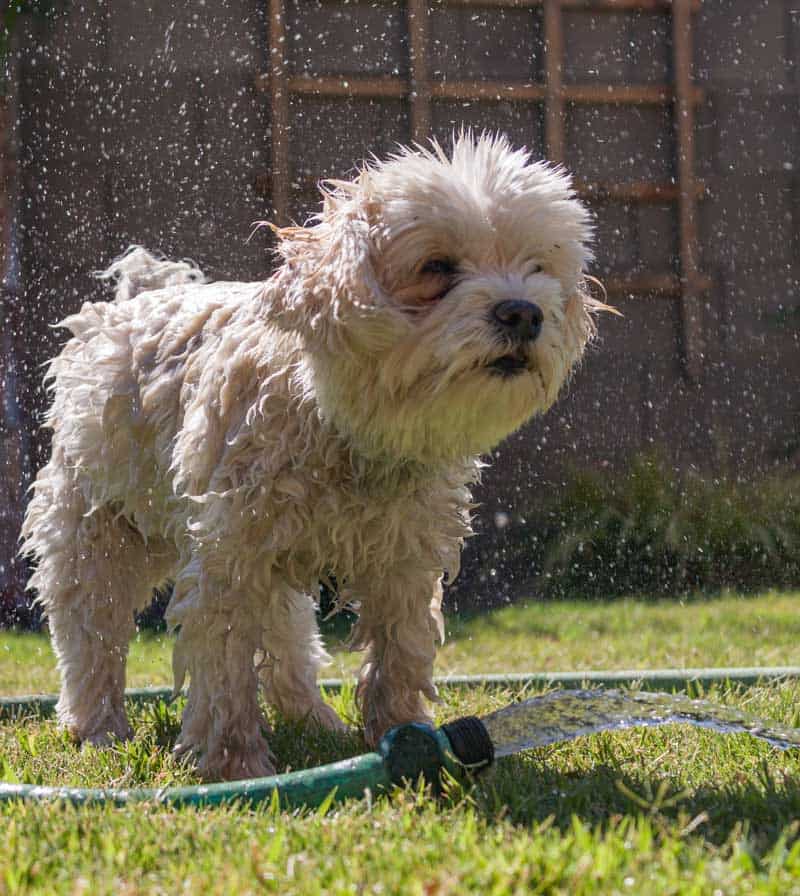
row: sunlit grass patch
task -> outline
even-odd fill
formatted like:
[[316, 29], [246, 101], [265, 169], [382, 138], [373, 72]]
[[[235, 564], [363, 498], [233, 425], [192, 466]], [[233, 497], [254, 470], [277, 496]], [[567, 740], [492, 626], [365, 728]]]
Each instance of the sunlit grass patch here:
[[800, 665], [800, 594], [793, 592], [773, 592], [751, 597], [728, 593], [715, 598], [595, 601], [560, 600], [523, 602], [489, 613], [449, 618], [448, 639], [436, 660], [439, 673], [639, 669], [666, 668]]
[[[711, 599], [695, 600], [530, 601], [482, 614], [447, 616], [447, 639], [437, 658], [436, 669], [439, 674], [715, 666], [763, 666], [800, 665], [800, 594], [775, 592], [747, 598], [732, 593]], [[46, 635], [0, 631], [0, 695], [57, 691], [58, 683], [55, 661]], [[142, 632], [132, 642], [128, 665], [128, 687], [171, 685], [172, 637]], [[362, 656], [346, 650], [347, 625], [323, 626], [333, 662], [322, 674], [333, 677], [354, 675]]]
[[[34, 633], [10, 631], [0, 631], [0, 695], [44, 693], [55, 693], [58, 689], [58, 677], [55, 659], [48, 636], [44, 633]], [[171, 684], [171, 657], [173, 638], [166, 634], [154, 634], [143, 632], [137, 635], [132, 643], [128, 661], [127, 674], [127, 686], [135, 688]]]

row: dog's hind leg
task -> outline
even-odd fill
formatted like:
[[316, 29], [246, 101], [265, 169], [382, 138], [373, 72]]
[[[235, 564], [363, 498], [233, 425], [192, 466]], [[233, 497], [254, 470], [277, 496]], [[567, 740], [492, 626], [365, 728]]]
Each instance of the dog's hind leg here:
[[323, 701], [317, 685], [318, 670], [329, 662], [329, 657], [324, 648], [317, 624], [315, 607], [310, 596], [293, 590], [287, 585], [278, 585], [270, 595], [264, 618], [264, 659], [260, 666], [260, 676], [266, 699], [288, 718], [309, 720], [331, 730], [345, 730], [345, 726], [332, 708]]
[[275, 772], [266, 737], [267, 723], [259, 703], [259, 670], [268, 698], [289, 717], [310, 717], [330, 729], [343, 727], [333, 711], [323, 703], [316, 685], [316, 671], [326, 657], [317, 630], [311, 598], [273, 581], [272, 576], [237, 576], [234, 556], [224, 558], [214, 551], [190, 559], [178, 577], [174, 595], [166, 614], [170, 627], [178, 630], [174, 661], [176, 688], [188, 672], [190, 683], [176, 755], [193, 755], [200, 775], [207, 780], [261, 777]]
[[86, 512], [83, 495], [60, 466], [52, 463], [41, 472], [23, 531], [26, 552], [39, 562], [30, 583], [46, 613], [62, 684], [56, 712], [58, 720], [77, 740], [100, 744], [131, 735], [124, 705], [125, 668], [129, 642], [135, 632], [134, 612], [149, 601], [153, 587], [169, 570], [169, 552], [162, 542], [147, 547], [140, 533], [108, 505]]
[[173, 658], [175, 688], [181, 687], [187, 673], [190, 680], [179, 740], [175, 747], [176, 756], [193, 756], [199, 773], [205, 780], [236, 779], [267, 776], [275, 773], [266, 738], [268, 726], [258, 701], [259, 691], [255, 657], [261, 646], [261, 619], [255, 607], [255, 588], [235, 575], [235, 585], [226, 574], [226, 559], [212, 552], [209, 556], [191, 558], [178, 575], [166, 616], [169, 628], [178, 632]]

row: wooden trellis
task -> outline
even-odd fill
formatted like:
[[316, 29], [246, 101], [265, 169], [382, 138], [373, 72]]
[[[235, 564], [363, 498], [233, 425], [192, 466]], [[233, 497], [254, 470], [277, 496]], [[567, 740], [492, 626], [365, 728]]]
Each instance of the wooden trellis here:
[[[694, 112], [704, 95], [691, 81], [692, 16], [700, 7], [700, 0], [406, 0], [409, 55], [409, 76], [314, 76], [293, 74], [289, 69], [286, 48], [286, 0], [270, 0], [269, 71], [257, 79], [257, 86], [269, 94], [271, 105], [272, 171], [261, 179], [261, 189], [270, 195], [277, 223], [286, 223], [290, 204], [291, 166], [289, 142], [291, 96], [386, 98], [406, 99], [410, 106], [412, 140], [423, 141], [431, 131], [431, 105], [438, 100], [463, 101], [504, 101], [544, 104], [546, 156], [553, 161], [565, 160], [565, 110], [568, 105], [617, 105], [654, 106], [672, 105], [676, 140], [675, 178], [671, 181], [577, 183], [578, 194], [593, 202], [650, 203], [677, 203], [679, 272], [661, 271], [625, 279], [610, 278], [605, 285], [611, 295], [653, 295], [680, 301], [685, 369], [691, 379], [700, 375], [702, 348], [699, 300], [710, 284], [697, 268], [696, 202], [705, 193], [704, 185], [694, 178]], [[433, 5], [482, 9], [529, 9], [544, 17], [544, 83], [479, 80], [432, 80], [428, 73], [429, 12]], [[672, 84], [568, 84], [563, 81], [564, 42], [563, 11], [576, 9], [598, 12], [666, 12], [672, 15]]]

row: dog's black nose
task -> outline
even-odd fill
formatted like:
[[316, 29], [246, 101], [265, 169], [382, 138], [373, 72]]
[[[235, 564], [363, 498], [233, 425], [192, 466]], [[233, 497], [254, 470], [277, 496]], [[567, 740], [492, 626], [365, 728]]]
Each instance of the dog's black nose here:
[[522, 300], [506, 300], [495, 305], [492, 309], [492, 314], [494, 321], [505, 334], [521, 341], [534, 341], [540, 333], [543, 321], [543, 312], [536, 304]]

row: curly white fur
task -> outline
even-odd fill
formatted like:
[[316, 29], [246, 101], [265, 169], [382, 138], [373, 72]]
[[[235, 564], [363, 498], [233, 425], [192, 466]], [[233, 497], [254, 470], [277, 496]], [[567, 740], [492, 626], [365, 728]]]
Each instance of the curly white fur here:
[[[553, 402], [592, 333], [592, 303], [582, 289], [589, 234], [588, 217], [563, 173], [510, 148], [502, 137], [457, 138], [450, 158], [438, 147], [410, 150], [364, 167], [354, 181], [326, 184], [323, 210], [311, 227], [277, 229], [282, 265], [266, 283], [205, 283], [197, 267], [158, 260], [137, 246], [101, 275], [117, 282], [114, 301], [90, 304], [62, 323], [73, 335], [49, 369], [53, 398], [47, 421], [53, 432], [52, 458], [39, 474], [24, 525], [25, 551], [38, 562], [31, 581], [48, 616], [62, 680], [58, 717], [78, 738], [100, 743], [129, 733], [123, 702], [125, 660], [135, 610], [147, 602], [155, 585], [175, 581], [167, 621], [178, 633], [174, 656], [175, 684], [191, 679], [178, 752], [193, 753], [203, 776], [232, 778], [272, 773], [258, 686], [283, 712], [335, 728], [342, 725], [316, 689], [317, 671], [327, 658], [317, 630], [312, 599], [320, 579], [333, 574], [360, 615], [352, 644], [368, 651], [358, 691], [367, 737], [373, 744], [390, 725], [429, 718], [425, 698], [436, 699], [432, 676], [436, 641], [442, 639], [442, 573], [457, 574], [460, 547], [470, 532], [470, 487], [479, 477], [478, 455]], [[492, 308], [510, 298], [537, 304], [544, 315], [540, 336], [520, 347], [492, 323]], [[511, 375], [498, 375], [497, 358], [523, 351], [525, 367]]]

